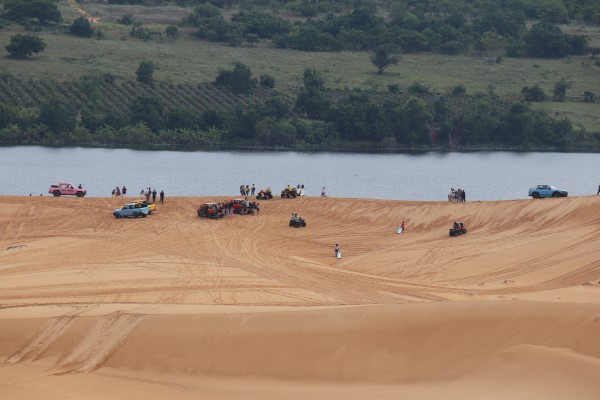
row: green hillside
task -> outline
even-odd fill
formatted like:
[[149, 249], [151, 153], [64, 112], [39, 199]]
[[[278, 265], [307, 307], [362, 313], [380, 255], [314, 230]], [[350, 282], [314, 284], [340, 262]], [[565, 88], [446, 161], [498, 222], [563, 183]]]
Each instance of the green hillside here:
[[[600, 63], [594, 50], [600, 43], [600, 32], [587, 19], [586, 2], [564, 1], [555, 14], [543, 13], [534, 0], [523, 1], [523, 15], [552, 21], [570, 38], [586, 36], [587, 52], [549, 58], [508, 57], [509, 44], [523, 39], [539, 20], [529, 18], [521, 33], [507, 33], [491, 45], [476, 35], [490, 39], [488, 33], [469, 32], [484, 23], [473, 17], [446, 34], [455, 37], [453, 44], [424, 24], [448, 20], [459, 11], [468, 16], [494, 6], [485, 1], [459, 1], [449, 10], [435, 4], [444, 2], [385, 2], [367, 1], [357, 2], [212, 1], [223, 19], [216, 27], [223, 27], [225, 40], [203, 28], [215, 22], [205, 18], [195, 25], [182, 23], [199, 7], [207, 7], [207, 1], [153, 2], [132, 1], [135, 3], [59, 0], [56, 4], [62, 18], [60, 23], [41, 24], [34, 20], [20, 21], [3, 16], [0, 43], [4, 49], [15, 34], [35, 35], [45, 40], [45, 50], [26, 59], [4, 57], [0, 66], [0, 102], [5, 110], [0, 129], [12, 124], [31, 129], [32, 124], [23, 123], [24, 118], [39, 124], [40, 109], [50, 101], [74, 104], [75, 125], [92, 133], [100, 126], [118, 120], [114, 128], [138, 124], [131, 106], [136, 98], [156, 98], [166, 121], [173, 110], [185, 110], [199, 120], [207, 110], [220, 114], [221, 139], [242, 135], [237, 143], [292, 146], [306, 144], [319, 147], [351, 141], [379, 143], [389, 137], [401, 148], [418, 146], [549, 147], [595, 147], [600, 133]], [[361, 42], [343, 31], [330, 34], [340, 51], [306, 51], [289, 48], [305, 29], [322, 34], [332, 27], [326, 21], [342, 24], [357, 23], [356, 31], [380, 41], [400, 58], [380, 76], [370, 59], [373, 48], [343, 49]], [[533, 127], [519, 139], [504, 138], [512, 103], [523, 101], [522, 88], [537, 85], [546, 93], [547, 101], [532, 104], [530, 120], [556, 119], [539, 132]], [[274, 79], [274, 89], [258, 86], [249, 94], [236, 94], [230, 88], [213, 84], [220, 71], [233, 69], [234, 63], [244, 63], [257, 81], [264, 75]], [[318, 72], [324, 83], [327, 114], [313, 116], [296, 103], [304, 89], [303, 74], [307, 68]], [[384, 114], [386, 127], [369, 120], [342, 129], [338, 120], [356, 92], [368, 97], [368, 103]], [[426, 114], [420, 122], [400, 122], [389, 115], [393, 107], [405, 107], [411, 98], [419, 99]], [[423, 25], [413, 29], [426, 40], [427, 51], [407, 50], [406, 45], [393, 47], [398, 35], [406, 35], [413, 17]], [[93, 37], [81, 37], [68, 33], [72, 22], [82, 15], [93, 21]], [[154, 86], [136, 82], [136, 70], [142, 61], [154, 62]], [[493, 110], [489, 124], [478, 128], [464, 116], [481, 114], [483, 109]], [[275, 97], [288, 109], [275, 117], [260, 104]], [[274, 129], [290, 129], [283, 139], [264, 138], [267, 122], [274, 122]], [[259, 29], [288, 20], [287, 33], [273, 36]], [[552, 101], [554, 86], [562, 80], [569, 84], [560, 102]], [[394, 124], [412, 130], [417, 139], [410, 139], [390, 126]], [[448, 129], [457, 133], [461, 143], [446, 143]], [[435, 103], [441, 97], [447, 110], [438, 118]], [[166, 122], [151, 131], [183, 128]], [[207, 130], [208, 125], [195, 122], [184, 129]], [[560, 130], [562, 139], [546, 140], [550, 131]], [[178, 37], [170, 37], [165, 33], [168, 26], [177, 28]], [[93, 126], [85, 124], [93, 113], [99, 118]], [[133, 17], [134, 25], [123, 25], [124, 16]], [[52, 131], [53, 141], [60, 143], [61, 133]], [[567, 117], [572, 128], [558, 127]], [[372, 138], [362, 132], [380, 128]], [[362, 26], [356, 15], [370, 18]], [[496, 130], [494, 134], [477, 133], [483, 129]], [[249, 134], [241, 133], [244, 126], [251, 129]], [[423, 91], [413, 91], [416, 82]], [[523, 43], [521, 52], [529, 48]], [[0, 134], [5, 142], [9, 136]]]

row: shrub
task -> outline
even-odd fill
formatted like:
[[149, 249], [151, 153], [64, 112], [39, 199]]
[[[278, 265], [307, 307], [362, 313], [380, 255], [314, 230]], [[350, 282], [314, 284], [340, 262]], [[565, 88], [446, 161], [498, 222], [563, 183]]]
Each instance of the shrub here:
[[261, 87], [270, 88], [274, 88], [275, 86], [275, 78], [269, 75], [265, 74], [262, 74], [259, 79], [259, 83]]
[[426, 95], [430, 93], [430, 89], [429, 87], [424, 85], [417, 82], [416, 82], [409, 86], [408, 91], [410, 94], [417, 95]]
[[399, 94], [400, 92], [400, 88], [399, 84], [389, 84], [387, 87], [387, 89], [388, 93], [393, 94]]
[[466, 94], [466, 89], [464, 85], [462, 84], [460, 84], [456, 86], [451, 90], [451, 94], [455, 96], [461, 96]]
[[121, 17], [122, 18], [117, 19], [117, 23], [124, 25], [132, 25], [134, 22], [134, 16], [131, 14], [126, 14]]
[[175, 26], [169, 26], [165, 29], [165, 33], [168, 39], [170, 40], [174, 40], [178, 38], [179, 36], [179, 31], [177, 27]]
[[92, 37], [94, 33], [91, 22], [84, 17], [80, 17], [74, 20], [69, 29], [69, 32], [74, 35], [82, 37]]
[[521, 91], [523, 95], [525, 100], [529, 102], [541, 102], [546, 100], [547, 96], [543, 89], [537, 84], [533, 85], [535, 86], [529, 87], [523, 87]]

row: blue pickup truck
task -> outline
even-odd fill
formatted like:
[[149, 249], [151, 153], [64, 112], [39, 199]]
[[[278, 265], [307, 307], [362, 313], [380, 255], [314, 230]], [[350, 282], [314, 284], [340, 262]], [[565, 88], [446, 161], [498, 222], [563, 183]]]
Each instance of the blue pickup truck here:
[[527, 194], [533, 198], [559, 197], [568, 197], [568, 192], [557, 188], [551, 185], [538, 185], [535, 187], [529, 189], [529, 194]]
[[134, 218], [143, 217], [145, 218], [149, 213], [150, 215], [150, 210], [148, 206], [143, 206], [139, 203], [129, 203], [120, 208], [118, 208], [113, 211], [113, 215], [117, 218], [134, 217]]

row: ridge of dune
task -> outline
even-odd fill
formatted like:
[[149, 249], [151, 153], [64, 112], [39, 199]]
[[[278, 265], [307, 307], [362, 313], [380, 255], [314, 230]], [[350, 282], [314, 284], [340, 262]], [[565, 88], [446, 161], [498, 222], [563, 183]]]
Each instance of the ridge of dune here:
[[[2, 398], [28, 398], [69, 385], [82, 388], [78, 398], [105, 398], [91, 389], [124, 381], [130, 389], [109, 391], [112, 398], [196, 398], [200, 396], [237, 399], [242, 393], [229, 387], [234, 381], [246, 388], [245, 398], [325, 398], [332, 396], [396, 398], [401, 394], [416, 398], [593, 398], [600, 388], [600, 246], [600, 199], [594, 196], [540, 200], [452, 203], [330, 198], [275, 199], [261, 202], [260, 214], [215, 221], [199, 219], [194, 212], [201, 202], [222, 201], [229, 197], [170, 198], [146, 219], [115, 220], [110, 213], [126, 199], [103, 198], [0, 197], [0, 382]], [[456, 238], [447, 237], [452, 220], [463, 220], [470, 233]], [[291, 212], [304, 216], [309, 226], [297, 229], [286, 226]], [[332, 253], [335, 242], [340, 244], [344, 258], [338, 261]], [[403, 219], [407, 230], [399, 236], [395, 231]], [[494, 393], [487, 392], [490, 386], [502, 386]], [[541, 386], [545, 376], [553, 380]]]

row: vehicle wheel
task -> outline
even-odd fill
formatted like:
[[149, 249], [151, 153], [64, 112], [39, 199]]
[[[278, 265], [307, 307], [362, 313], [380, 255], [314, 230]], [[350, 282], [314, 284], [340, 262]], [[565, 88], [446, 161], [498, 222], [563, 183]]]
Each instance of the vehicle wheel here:
[[465, 228], [464, 227], [463, 234], [466, 234], [467, 233], [467, 229]]
[[139, 213], [135, 212], [133, 215], [134, 218], [138, 218], [139, 217]]
[[152, 210], [149, 210], [148, 215], [151, 215], [152, 214]]
[[76, 197], [83, 197], [83, 193], [81, 192], [77, 192], [76, 195]]
[[146, 218], [148, 214], [143, 213], [140, 215], [144, 218]]
[[120, 214], [115, 213], [114, 215], [116, 219], [117, 219], [121, 218]]
[[540, 198], [540, 196], [538, 192], [533, 192], [532, 195], [532, 197], [536, 199], [539, 198]]
[[556, 192], [555, 191], [552, 195], [552, 197], [560, 197], [560, 193]]
[[53, 196], [58, 197], [62, 196], [61, 195], [60, 191], [56, 190], [53, 192]]

